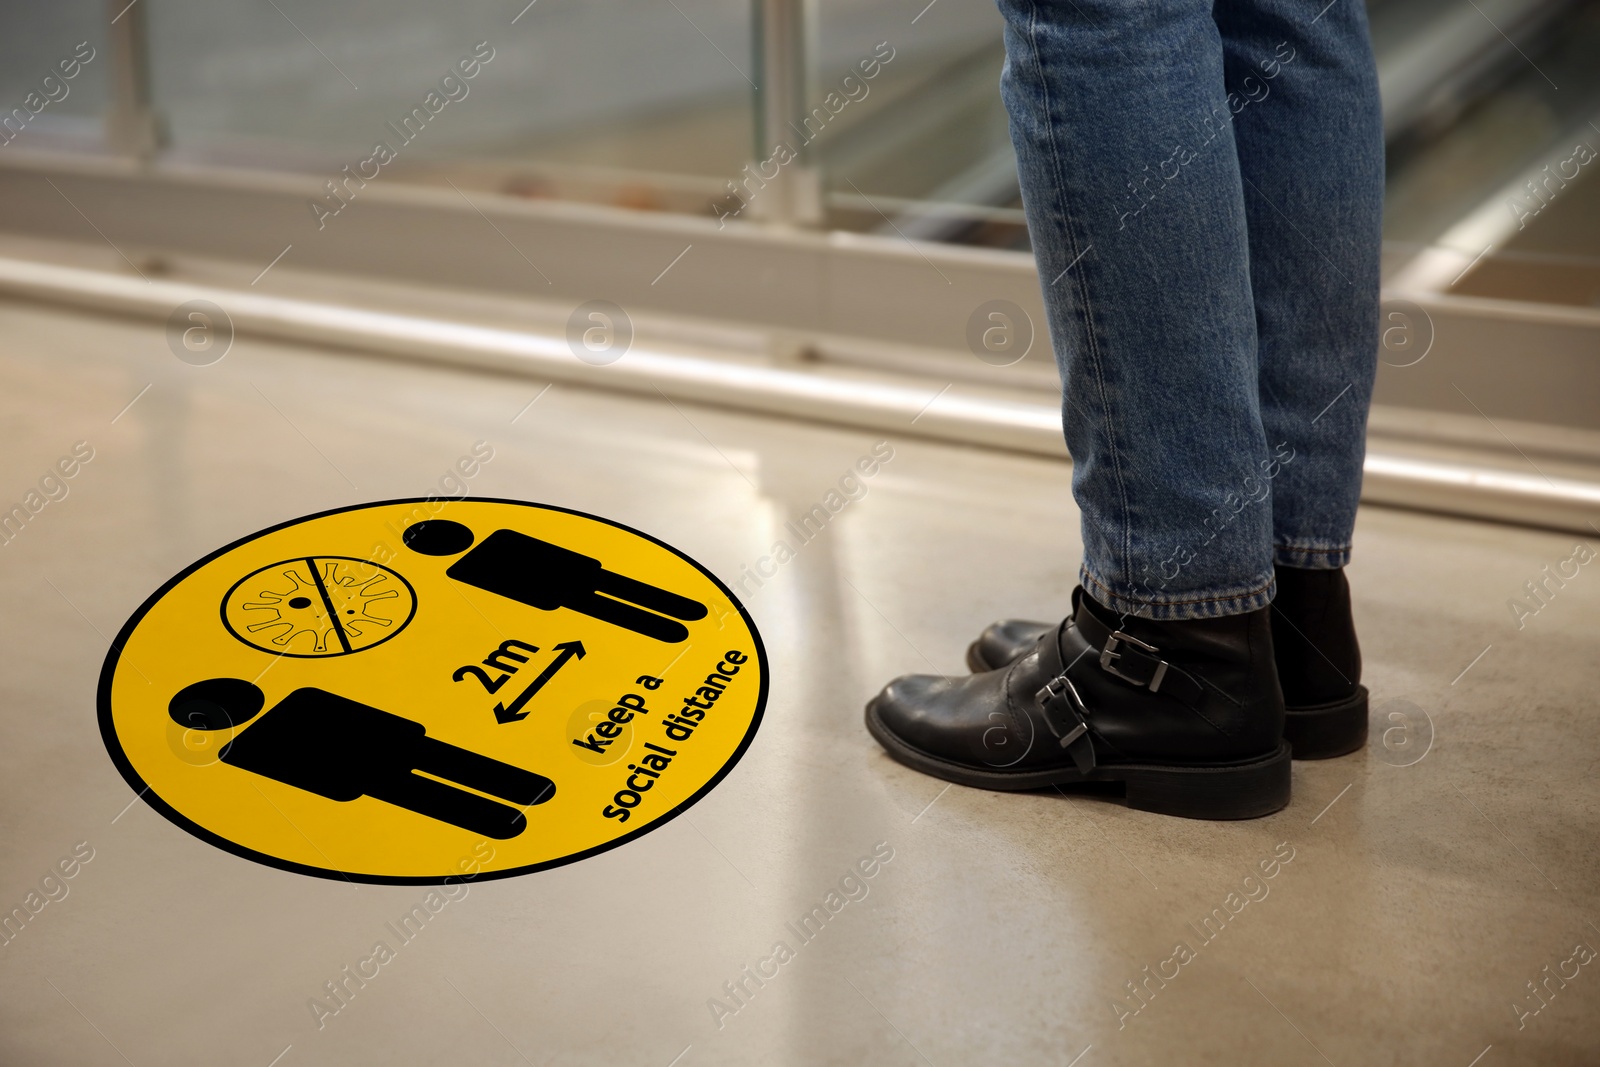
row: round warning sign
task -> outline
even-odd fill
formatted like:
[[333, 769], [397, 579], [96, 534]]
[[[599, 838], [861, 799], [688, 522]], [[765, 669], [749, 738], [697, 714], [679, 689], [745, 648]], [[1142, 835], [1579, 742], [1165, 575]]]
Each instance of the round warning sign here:
[[376, 883], [425, 884], [526, 873], [590, 856], [663, 824], [709, 791], [743, 755], [759, 725], [767, 693], [766, 655], [752, 620], [727, 587], [692, 559], [651, 536], [593, 515], [524, 502], [468, 498], [387, 501], [321, 513], [264, 530], [207, 556], [166, 583], [124, 625], [101, 671], [98, 711], [105, 743], [124, 778], [156, 809], [192, 834], [239, 855], [301, 873]]

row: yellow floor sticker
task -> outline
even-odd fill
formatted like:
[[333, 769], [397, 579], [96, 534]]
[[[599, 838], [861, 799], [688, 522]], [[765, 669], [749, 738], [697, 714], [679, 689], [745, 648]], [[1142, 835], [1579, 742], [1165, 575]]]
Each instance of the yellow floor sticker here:
[[109, 753], [128, 782], [155, 810], [202, 839], [247, 858], [302, 873], [376, 883], [423, 884], [524, 873], [581, 859], [649, 831], [694, 804], [732, 768], [755, 736], [767, 695], [767, 661], [755, 624], [727, 587], [689, 557], [650, 536], [599, 517], [521, 501], [430, 498], [363, 505], [292, 520], [213, 552], [169, 581], [124, 625], [101, 671], [98, 714]]

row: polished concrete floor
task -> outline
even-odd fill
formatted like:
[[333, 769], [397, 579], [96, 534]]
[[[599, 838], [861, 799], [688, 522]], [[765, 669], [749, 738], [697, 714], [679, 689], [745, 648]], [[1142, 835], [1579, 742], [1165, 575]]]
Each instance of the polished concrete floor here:
[[[1342, 760], [1296, 765], [1292, 806], [1271, 818], [1220, 826], [1133, 812], [1111, 799], [950, 789], [887, 760], [862, 729], [861, 705], [889, 676], [958, 668], [972, 632], [997, 615], [1060, 615], [1079, 551], [1064, 465], [887, 435], [894, 456], [827, 528], [745, 598], [772, 655], [767, 719], [742, 763], [684, 817], [628, 845], [564, 868], [472, 886], [331, 1018], [308, 1007], [423, 891], [317, 879], [253, 864], [189, 836], [137, 800], [109, 761], [95, 722], [95, 681], [111, 635], [162, 581], [217, 546], [287, 518], [363, 500], [425, 494], [480, 439], [495, 449], [470, 491], [554, 503], [611, 517], [665, 538], [735, 585], [789, 519], [811, 508], [878, 439], [873, 435], [555, 386], [526, 408], [545, 384], [240, 340], [221, 363], [195, 368], [173, 358], [161, 327], [0, 305], [0, 506], [8, 508], [80, 440], [94, 456], [0, 553], [3, 701], [0, 705], [0, 904], [19, 907], [64, 856], [89, 856], [0, 950], [0, 1062], [8, 1065], [611, 1064], [1337, 1064], [1547, 1065], [1600, 1063], [1599, 804], [1600, 570], [1586, 566], [1519, 627], [1506, 601], [1574, 550], [1574, 536], [1367, 508], [1351, 572], [1376, 716], [1370, 748]], [[812, 941], [789, 931], [873, 850], [890, 857]], [[782, 940], [793, 953], [759, 986], [746, 973]], [[1195, 928], [1218, 908], [1228, 921], [1208, 942]]]

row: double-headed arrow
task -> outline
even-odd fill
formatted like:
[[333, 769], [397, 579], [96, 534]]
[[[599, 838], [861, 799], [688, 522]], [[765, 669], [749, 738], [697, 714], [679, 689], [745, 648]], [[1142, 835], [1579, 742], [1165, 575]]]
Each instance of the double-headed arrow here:
[[570, 659], [584, 657], [585, 651], [581, 641], [568, 641], [553, 646], [559, 651], [558, 656], [530, 683], [528, 687], [508, 705], [497, 703], [494, 712], [497, 722], [502, 725], [521, 720], [530, 713], [522, 710], [532, 697], [541, 690]]

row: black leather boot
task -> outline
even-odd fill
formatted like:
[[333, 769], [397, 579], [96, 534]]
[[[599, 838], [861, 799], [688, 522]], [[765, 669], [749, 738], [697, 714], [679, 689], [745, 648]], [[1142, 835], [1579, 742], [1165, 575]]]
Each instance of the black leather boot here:
[[1361, 658], [1352, 615], [1349, 586], [1343, 569], [1308, 569], [1276, 567], [1277, 592], [1272, 605], [1272, 627], [1280, 678], [1288, 713], [1286, 731], [1297, 757], [1311, 760], [1348, 754], [1365, 746], [1368, 732], [1368, 691], [1360, 684]]
[[1077, 589], [1073, 595], [1074, 615], [1038, 636], [1031, 648], [999, 669], [957, 678], [913, 674], [894, 680], [866, 706], [867, 728], [895, 759], [914, 768], [957, 783], [998, 790], [1023, 790], [1091, 782], [1121, 783], [1131, 807], [1190, 818], [1229, 819], [1262, 816], [1285, 807], [1290, 796], [1290, 749], [1282, 740], [1283, 701], [1274, 663], [1269, 609], [1223, 618], [1174, 622], [1128, 619], [1119, 631], [1117, 616]]
[[[1310, 570], [1277, 566], [1277, 595], [1271, 607], [1275, 657], [1286, 706], [1285, 736], [1296, 759], [1322, 759], [1343, 755], [1365, 747], [1368, 727], [1368, 693], [1359, 683], [1361, 660], [1351, 610], [1348, 584], [1343, 570]], [[1026, 653], [1055, 624], [1026, 620], [1005, 620], [992, 624], [968, 647], [967, 664], [975, 672], [995, 670]]]

